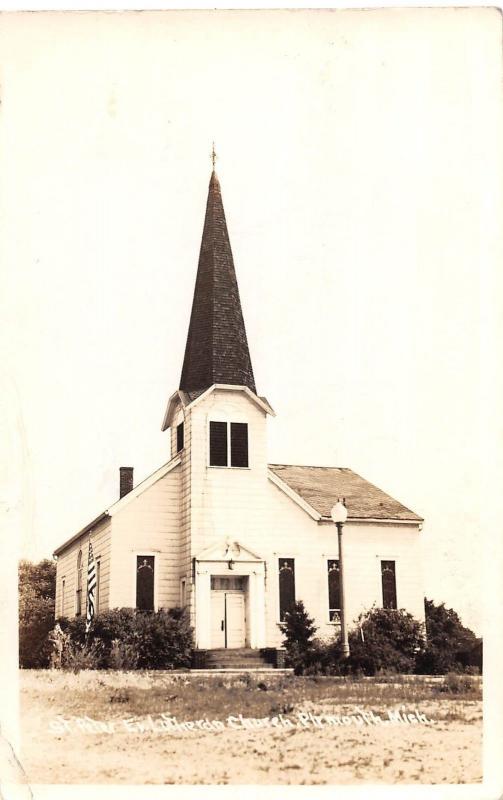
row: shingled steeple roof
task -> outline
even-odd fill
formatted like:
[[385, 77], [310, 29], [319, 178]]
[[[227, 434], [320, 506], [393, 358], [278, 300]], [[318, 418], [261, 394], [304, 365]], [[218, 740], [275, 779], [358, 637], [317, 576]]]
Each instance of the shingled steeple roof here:
[[213, 170], [210, 181], [192, 309], [180, 384], [180, 389], [189, 393], [200, 393], [216, 383], [246, 386], [256, 394], [255, 384], [229, 238], [218, 178]]

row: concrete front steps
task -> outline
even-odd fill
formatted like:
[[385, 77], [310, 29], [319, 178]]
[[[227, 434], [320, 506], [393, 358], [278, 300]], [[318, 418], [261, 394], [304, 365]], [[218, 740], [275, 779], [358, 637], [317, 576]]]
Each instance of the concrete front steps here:
[[278, 659], [277, 652], [272, 649], [262, 650], [247, 648], [232, 649], [220, 648], [222, 649], [202, 650], [196, 651], [192, 668], [200, 670], [251, 671], [269, 671], [284, 667], [284, 659]]

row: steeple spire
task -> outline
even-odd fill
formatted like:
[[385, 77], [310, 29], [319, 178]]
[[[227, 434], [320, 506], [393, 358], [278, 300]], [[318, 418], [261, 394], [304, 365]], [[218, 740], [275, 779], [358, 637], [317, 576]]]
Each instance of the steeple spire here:
[[180, 384], [180, 389], [189, 392], [201, 392], [215, 383], [243, 385], [256, 392], [254, 379], [231, 249], [223, 206], [220, 185], [214, 169], [215, 152], [213, 147], [212, 157], [213, 169], [210, 180], [192, 309]]

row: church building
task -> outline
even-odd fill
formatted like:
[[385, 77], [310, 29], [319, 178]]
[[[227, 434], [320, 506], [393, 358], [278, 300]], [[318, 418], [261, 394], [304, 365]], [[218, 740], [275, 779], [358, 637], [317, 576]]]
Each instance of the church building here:
[[424, 622], [424, 596], [421, 572], [421, 541], [422, 518], [348, 468], [274, 464], [267, 462], [267, 417], [276, 415], [266, 397], [257, 392], [243, 317], [219, 181], [213, 169], [210, 181], [193, 303], [179, 388], [170, 396], [161, 426], [166, 436], [166, 463], [135, 486], [132, 467], [121, 467], [119, 499], [54, 551], [57, 558], [56, 617], [85, 614], [87, 561], [91, 541], [96, 567], [95, 614], [120, 606], [149, 610], [182, 606], [189, 608], [198, 651], [206, 652], [232, 650], [247, 652], [282, 648], [282, 635], [278, 624], [295, 600], [301, 599], [323, 638], [340, 630], [340, 594], [338, 536], [330, 511], [338, 499], [344, 497], [348, 515], [344, 528], [344, 576], [346, 619], [350, 628], [360, 612], [373, 606], [405, 609]]

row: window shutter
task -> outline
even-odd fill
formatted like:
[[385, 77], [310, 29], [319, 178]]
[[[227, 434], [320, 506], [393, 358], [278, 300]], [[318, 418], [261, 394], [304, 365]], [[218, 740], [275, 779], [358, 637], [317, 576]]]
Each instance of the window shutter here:
[[220, 422], [210, 421], [210, 466], [227, 466], [227, 422]]
[[279, 560], [279, 580], [280, 602], [280, 622], [284, 621], [286, 612], [292, 611], [295, 601], [295, 567], [293, 558], [284, 558]]
[[388, 609], [397, 609], [396, 579], [395, 568], [395, 561], [386, 560], [381, 562], [382, 591], [383, 593], [383, 608]]
[[248, 467], [248, 427], [247, 423], [231, 423], [231, 466], [238, 467]]

